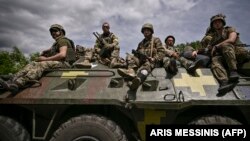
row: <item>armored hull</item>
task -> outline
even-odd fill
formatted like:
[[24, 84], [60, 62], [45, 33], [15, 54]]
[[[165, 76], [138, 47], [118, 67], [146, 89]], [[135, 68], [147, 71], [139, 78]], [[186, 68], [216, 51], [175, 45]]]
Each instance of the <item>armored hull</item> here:
[[[23, 89], [15, 94], [2, 90], [0, 96], [0, 102], [1, 106], [0, 111], [0, 124], [4, 127], [9, 127], [8, 121], [23, 130], [22, 134], [15, 134], [17, 132], [14, 128], [11, 135], [19, 141], [28, 139], [33, 140], [49, 140], [53, 141], [62, 140], [86, 139], [93, 140], [97, 139], [102, 140], [145, 140], [145, 126], [151, 124], [197, 124], [201, 123], [206, 124], [250, 124], [250, 81], [248, 65], [246, 64], [238, 83], [233, 90], [223, 95], [218, 94], [219, 85], [209, 68], [205, 68], [197, 69], [195, 74], [188, 74], [184, 68], [180, 68], [176, 75], [169, 74], [162, 68], [155, 68], [145, 81], [148, 85], [142, 84], [137, 90], [131, 91], [127, 85], [127, 80], [119, 76], [116, 69], [112, 69], [96, 63], [96, 66], [90, 69], [69, 69], [49, 70], [44, 73], [38, 84], [34, 84], [27, 88]], [[1, 129], [0, 135], [7, 132]], [[104, 132], [108, 134], [103, 135]]]

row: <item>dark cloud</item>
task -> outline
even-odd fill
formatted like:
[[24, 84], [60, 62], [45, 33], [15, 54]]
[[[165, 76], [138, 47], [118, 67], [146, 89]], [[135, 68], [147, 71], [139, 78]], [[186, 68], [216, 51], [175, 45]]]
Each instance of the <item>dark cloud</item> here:
[[76, 44], [80, 44], [89, 47], [94, 45], [95, 39], [91, 32], [96, 31], [101, 32], [101, 25], [104, 21], [108, 21], [111, 26], [111, 30], [119, 37], [121, 49], [121, 55], [124, 56], [126, 52], [130, 52], [132, 48], [136, 48], [137, 44], [143, 37], [140, 31], [142, 25], [147, 22], [151, 22], [154, 26], [156, 36], [160, 37], [163, 41], [166, 36], [171, 34], [176, 36], [176, 43], [183, 43], [201, 39], [210, 21], [210, 17], [218, 13], [224, 13], [227, 17], [227, 24], [235, 27], [241, 34], [241, 38], [244, 42], [249, 43], [248, 38], [250, 19], [249, 9], [250, 3], [246, 0], [166, 0], [121, 0], [117, 1], [109, 0], [83, 0], [85, 1], [73, 0], [69, 1], [65, 0], [33, 0], [0, 0], [0, 50], [5, 50], [10, 47], [17, 46], [24, 52], [28, 54], [34, 52], [41, 51], [49, 47], [53, 42], [48, 30], [50, 25], [56, 23], [62, 24], [66, 30], [68, 37], [74, 40]]

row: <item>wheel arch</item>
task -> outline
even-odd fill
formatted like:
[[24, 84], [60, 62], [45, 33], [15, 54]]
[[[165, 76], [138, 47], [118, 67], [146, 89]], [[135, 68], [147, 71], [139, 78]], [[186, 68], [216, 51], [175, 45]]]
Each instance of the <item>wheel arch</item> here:
[[[129, 140], [135, 140], [137, 132], [136, 128], [128, 109], [125, 108], [125, 107], [113, 105], [71, 105], [73, 106], [68, 106], [62, 111], [60, 113], [57, 117], [57, 123], [52, 127], [54, 132], [56, 130], [60, 127], [60, 125], [64, 123], [73, 117], [76, 117], [81, 115], [88, 114], [103, 116], [115, 122], [124, 132]], [[131, 133], [135, 133], [136, 134], [131, 134]]]

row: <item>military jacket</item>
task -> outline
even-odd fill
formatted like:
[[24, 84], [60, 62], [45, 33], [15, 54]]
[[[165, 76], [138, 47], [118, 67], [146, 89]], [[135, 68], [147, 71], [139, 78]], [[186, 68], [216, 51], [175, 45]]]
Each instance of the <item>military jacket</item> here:
[[229, 26], [223, 28], [222, 35], [221, 35], [216, 32], [211, 33], [213, 34], [209, 34], [212, 36], [211, 45], [215, 45], [229, 38], [229, 34], [233, 32], [235, 32], [237, 33], [237, 36], [236, 40], [234, 44], [242, 44], [242, 41], [241, 43], [239, 36], [239, 32], [238, 34], [235, 29], [236, 28], [231, 27], [227, 27]]
[[[164, 52], [165, 51], [161, 41], [158, 37], [153, 37], [149, 40], [148, 41], [145, 37], [138, 45], [137, 50], [138, 51], [143, 54], [153, 58], [157, 60], [155, 61], [160, 61], [161, 57], [163, 56]], [[151, 54], [151, 46], [152, 42], [153, 40], [153, 44], [152, 57]]]
[[[117, 36], [111, 32], [107, 35], [103, 34], [101, 34], [101, 38], [105, 40], [108, 44], [113, 44], [115, 48], [119, 48], [118, 43], [119, 45], [119, 41]], [[97, 39], [95, 43], [95, 46], [93, 47], [98, 48], [102, 48], [103, 46], [103, 44]]]
[[165, 50], [166, 56], [171, 57], [173, 53], [178, 52], [176, 53], [180, 53], [180, 51], [177, 47], [171, 46], [169, 46], [165, 45]]

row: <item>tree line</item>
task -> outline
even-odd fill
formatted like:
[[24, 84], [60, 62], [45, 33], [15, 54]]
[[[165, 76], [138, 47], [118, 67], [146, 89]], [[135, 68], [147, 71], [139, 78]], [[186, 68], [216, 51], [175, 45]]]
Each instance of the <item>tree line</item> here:
[[30, 62], [34, 60], [35, 60], [36, 57], [39, 56], [39, 53], [33, 53], [28, 56], [30, 57], [25, 57], [25, 56], [20, 50], [18, 47], [14, 47], [13, 46], [12, 51], [8, 52], [9, 51], [1, 51], [0, 54], [0, 75], [7, 74], [13, 74], [17, 72]]
[[[9, 51], [1, 51], [0, 54], [0, 75], [9, 74], [13, 74], [17, 72], [30, 62], [35, 60], [39, 55], [39, 53], [38, 52], [30, 54], [29, 55], [28, 57], [24, 57], [26, 56], [21, 52], [19, 48], [15, 46], [15, 47], [12, 48], [12, 51], [8, 52]], [[200, 48], [201, 46], [201, 45], [200, 41], [195, 41], [188, 43], [189, 42], [185, 43], [177, 44], [176, 47], [177, 47], [181, 50], [179, 51], [183, 51], [184, 47], [187, 46], [191, 46], [196, 49]]]

